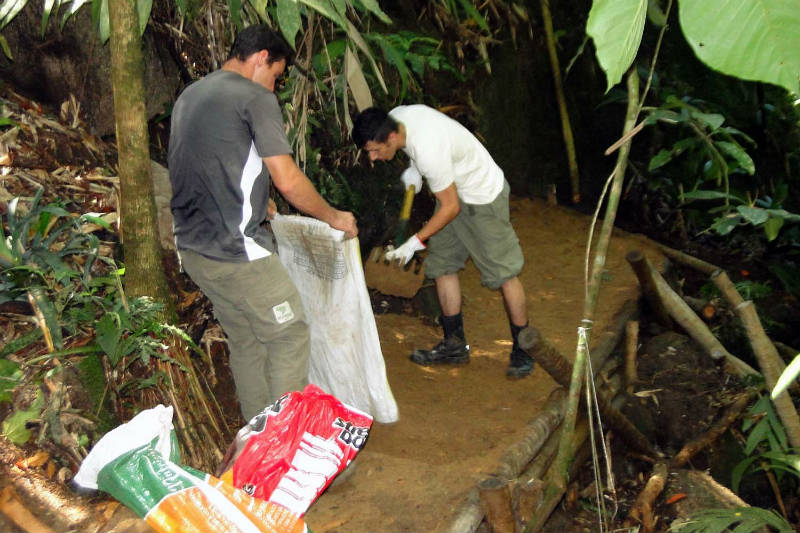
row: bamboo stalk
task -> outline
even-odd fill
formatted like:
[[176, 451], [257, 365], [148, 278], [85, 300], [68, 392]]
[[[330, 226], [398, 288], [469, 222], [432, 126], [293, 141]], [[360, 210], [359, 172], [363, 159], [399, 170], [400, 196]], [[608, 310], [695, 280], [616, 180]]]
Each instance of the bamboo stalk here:
[[663, 301], [659, 296], [652, 273], [653, 269], [649, 268], [649, 263], [643, 254], [638, 250], [632, 250], [626, 255], [626, 259], [637, 276], [642, 294], [647, 302], [658, 323], [670, 330], [673, 326], [673, 323]]
[[724, 270], [718, 269], [709, 274], [712, 281], [732, 307], [735, 308], [744, 302], [742, 297]]
[[679, 295], [675, 293], [663, 277], [649, 263], [645, 257], [644, 261], [654, 284], [655, 289], [665, 308], [669, 314], [682, 329], [694, 340], [714, 359], [725, 358], [726, 370], [737, 375], [742, 376], [759, 373], [752, 367], [729, 352], [710, 331], [708, 327]]
[[668, 257], [682, 264], [693, 268], [705, 274], [710, 275], [714, 272], [721, 269], [719, 267], [710, 263], [697, 258], [683, 252], [679, 251], [657, 242], [655, 242], [656, 245], [661, 252]]
[[[630, 150], [630, 140], [621, 146], [613, 173], [613, 179], [602, 227], [597, 240], [597, 248], [585, 298], [582, 325], [585, 331], [592, 323], [611, 235], [624, 179], [624, 174]], [[579, 398], [584, 372], [586, 353], [586, 347], [583, 340], [579, 336], [563, 426], [562, 440], [556, 460], [554, 482], [545, 489], [545, 496], [563, 493], [566, 488], [570, 460], [573, 452], [570, 445], [577, 416]], [[632, 68], [627, 74], [628, 104], [623, 134], [628, 132], [635, 126], [638, 104], [638, 75]], [[588, 342], [588, 330], [584, 341]]]
[[575, 205], [580, 202], [580, 193], [579, 174], [573, 135], [564, 95], [559, 62], [552, 24], [552, 19], [549, 6], [549, 0], [540, 0], [543, 24], [545, 29], [547, 48], [553, 74], [554, 85], [560, 117], [565, 148], [567, 152], [572, 197], [572, 201]]
[[[769, 390], [774, 389], [781, 372], [782, 360], [764, 331], [752, 302], [746, 301], [736, 306], [735, 310], [745, 328]], [[783, 424], [791, 446], [796, 448], [800, 447], [800, 417], [792, 402], [791, 396], [785, 391], [773, 400], [776, 411]]]

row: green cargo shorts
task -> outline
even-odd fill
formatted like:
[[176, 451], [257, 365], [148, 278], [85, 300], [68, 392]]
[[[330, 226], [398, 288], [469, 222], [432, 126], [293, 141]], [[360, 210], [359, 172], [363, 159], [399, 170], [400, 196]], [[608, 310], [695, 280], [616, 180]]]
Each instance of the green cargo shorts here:
[[491, 203], [483, 205], [468, 204], [460, 201], [460, 212], [455, 219], [428, 240], [428, 253], [425, 260], [425, 276], [434, 279], [441, 276], [455, 273], [464, 268], [467, 259], [471, 258], [481, 274], [481, 283], [491, 289], [498, 289], [502, 284], [518, 275], [522, 270], [524, 259], [518, 238], [510, 222], [509, 211], [509, 197], [510, 187], [506, 181], [502, 191]]
[[180, 250], [183, 268], [213, 304], [214, 313], [226, 334], [230, 353], [229, 363], [244, 418], [248, 420], [287, 392], [303, 389], [308, 382], [310, 334], [300, 295], [276, 254], [247, 263], [234, 263], [211, 260], [191, 251]]

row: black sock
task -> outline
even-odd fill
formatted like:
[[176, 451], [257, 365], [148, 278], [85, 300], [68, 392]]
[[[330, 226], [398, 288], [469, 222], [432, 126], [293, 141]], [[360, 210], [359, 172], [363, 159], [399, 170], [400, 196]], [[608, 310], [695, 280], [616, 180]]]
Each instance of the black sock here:
[[512, 351], [516, 351], [519, 347], [518, 341], [518, 337], [520, 333], [524, 328], [528, 327], [528, 321], [524, 326], [517, 326], [510, 322], [510, 327], [513, 344]]
[[463, 318], [462, 313], [450, 316], [442, 315], [441, 320], [445, 339], [454, 336], [462, 340], [465, 340], [465, 336], [463, 326]]

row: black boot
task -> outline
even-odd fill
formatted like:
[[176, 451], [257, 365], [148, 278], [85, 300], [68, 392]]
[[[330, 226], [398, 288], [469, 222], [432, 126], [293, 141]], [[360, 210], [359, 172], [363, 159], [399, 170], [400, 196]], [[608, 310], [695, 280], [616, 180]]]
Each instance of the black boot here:
[[519, 346], [518, 339], [520, 332], [529, 325], [520, 326], [510, 325], [513, 342], [512, 350], [510, 356], [510, 363], [506, 373], [507, 377], [514, 379], [519, 379], [528, 375], [532, 372], [534, 364], [533, 358], [524, 350]]
[[442, 324], [444, 332], [444, 339], [430, 350], [415, 350], [410, 357], [411, 361], [417, 364], [423, 365], [448, 364], [465, 364], [469, 362], [469, 347], [466, 342], [463, 327], [463, 321], [462, 314], [461, 313], [451, 316], [442, 316]]

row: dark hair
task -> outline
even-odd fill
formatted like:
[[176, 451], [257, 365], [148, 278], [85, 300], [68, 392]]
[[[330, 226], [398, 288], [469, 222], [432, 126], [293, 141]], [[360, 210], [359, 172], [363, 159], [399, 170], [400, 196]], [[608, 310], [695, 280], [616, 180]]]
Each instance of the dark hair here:
[[354, 142], [358, 148], [363, 148], [367, 142], [371, 141], [382, 142], [386, 141], [390, 133], [398, 131], [398, 124], [385, 110], [375, 107], [371, 107], [358, 114], [355, 118], [352, 133], [352, 137]]
[[287, 69], [293, 63], [294, 53], [291, 47], [284, 37], [263, 24], [249, 26], [238, 33], [230, 50], [228, 60], [235, 59], [244, 61], [253, 54], [265, 50], [269, 52], [268, 63], [285, 60]]

